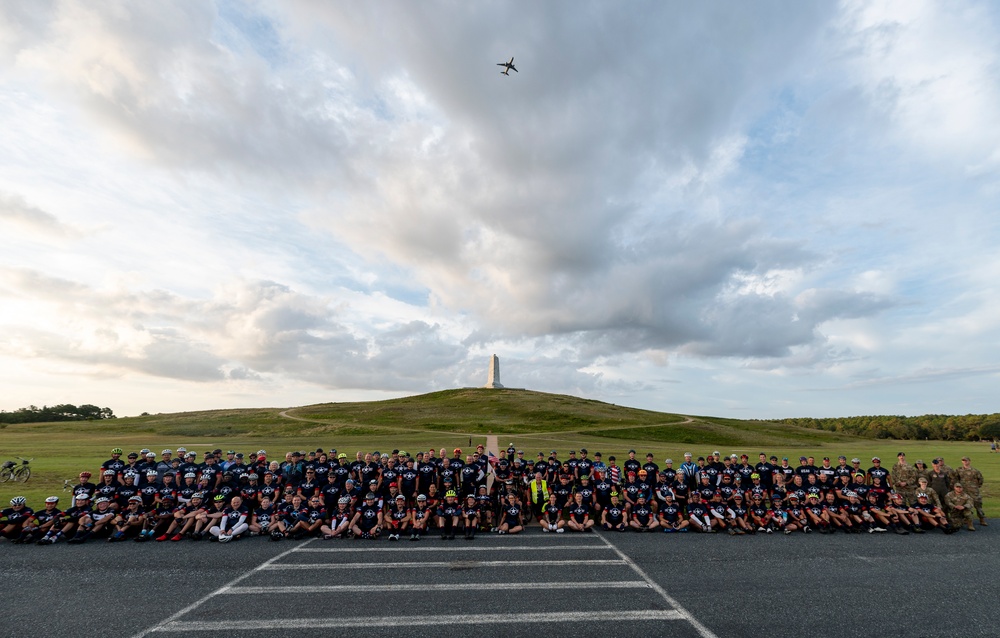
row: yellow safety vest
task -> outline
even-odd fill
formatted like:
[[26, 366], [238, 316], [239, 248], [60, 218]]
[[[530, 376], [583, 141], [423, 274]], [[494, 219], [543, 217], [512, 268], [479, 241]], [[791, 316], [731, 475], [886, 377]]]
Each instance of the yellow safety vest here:
[[[547, 502], [549, 497], [549, 493], [546, 479], [545, 481], [543, 478], [539, 486], [538, 479], [532, 479], [529, 484], [529, 488], [532, 502], [535, 504]], [[539, 492], [541, 492], [541, 500], [539, 500]]]

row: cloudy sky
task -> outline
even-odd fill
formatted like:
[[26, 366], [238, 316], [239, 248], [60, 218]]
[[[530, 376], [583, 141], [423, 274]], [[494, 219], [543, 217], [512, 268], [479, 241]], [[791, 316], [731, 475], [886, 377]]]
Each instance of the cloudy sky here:
[[[2, 0], [0, 9], [0, 409], [67, 402], [109, 405], [118, 415], [227, 407], [286, 406], [334, 400], [386, 398], [484, 383], [489, 354], [500, 355], [504, 384], [668, 411], [742, 417], [996, 412], [1000, 406], [1000, 10], [991, 2], [541, 2], [115, 2]], [[514, 55], [518, 71], [505, 78], [495, 63]]]

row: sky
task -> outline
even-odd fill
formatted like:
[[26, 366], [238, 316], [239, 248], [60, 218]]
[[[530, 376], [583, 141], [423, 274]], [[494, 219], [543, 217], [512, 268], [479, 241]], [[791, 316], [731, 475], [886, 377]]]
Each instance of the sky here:
[[[372, 2], [189, 0], [165, 2], [0, 0], [0, 410], [64, 403], [107, 405], [118, 415], [381, 399], [485, 384], [490, 354], [500, 356], [502, 384], [663, 411], [742, 418], [1000, 412], [1000, 6], [990, 2], [629, 2]], [[517, 70], [504, 77], [496, 64], [513, 56]]]

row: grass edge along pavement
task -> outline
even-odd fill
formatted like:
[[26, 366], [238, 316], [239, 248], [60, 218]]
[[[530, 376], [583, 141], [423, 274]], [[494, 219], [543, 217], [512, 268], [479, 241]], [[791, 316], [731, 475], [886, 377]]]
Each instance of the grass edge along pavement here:
[[1000, 516], [1000, 454], [991, 453], [988, 443], [870, 439], [776, 423], [661, 413], [568, 396], [521, 390], [459, 389], [383, 401], [322, 404], [289, 408], [262, 408], [173, 413], [98, 421], [8, 425], [0, 430], [0, 462], [19, 456], [32, 458], [32, 477], [27, 484], [0, 484], [0, 506], [16, 495], [25, 495], [35, 507], [48, 495], [63, 495], [62, 483], [85, 469], [93, 471], [110, 457], [110, 448], [120, 446], [128, 452], [147, 447], [157, 452], [182, 446], [200, 452], [218, 447], [246, 452], [267, 449], [272, 459], [294, 449], [337, 448], [353, 457], [354, 451], [449, 449], [484, 443], [487, 435], [496, 434], [502, 447], [512, 442], [530, 458], [556, 448], [565, 459], [569, 450], [584, 448], [623, 460], [631, 447], [642, 457], [652, 451], [658, 464], [671, 457], [679, 467], [684, 450], [693, 452], [696, 457], [718, 450], [724, 453], [748, 454], [754, 463], [759, 452], [788, 457], [794, 467], [800, 455], [835, 458], [840, 454], [862, 458], [862, 467], [869, 468], [872, 455], [879, 455], [887, 467], [894, 464], [897, 452], [905, 450], [909, 463], [942, 455], [953, 469], [966, 454], [985, 476], [984, 503], [988, 516]]

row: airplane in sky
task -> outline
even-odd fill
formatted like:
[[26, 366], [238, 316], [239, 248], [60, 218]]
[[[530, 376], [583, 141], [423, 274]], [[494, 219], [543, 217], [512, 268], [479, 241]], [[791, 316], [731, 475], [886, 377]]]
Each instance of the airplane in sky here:
[[497, 66], [501, 66], [505, 69], [500, 73], [509, 76], [509, 71], [512, 70], [515, 72], [518, 72], [514, 65], [514, 57], [511, 57], [509, 61], [505, 62], [497, 63]]

